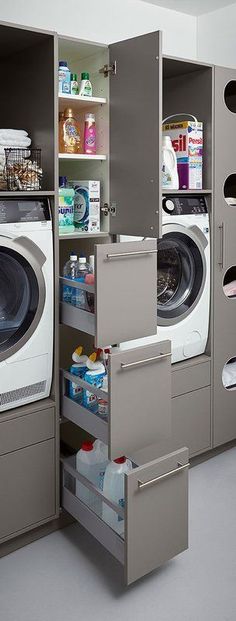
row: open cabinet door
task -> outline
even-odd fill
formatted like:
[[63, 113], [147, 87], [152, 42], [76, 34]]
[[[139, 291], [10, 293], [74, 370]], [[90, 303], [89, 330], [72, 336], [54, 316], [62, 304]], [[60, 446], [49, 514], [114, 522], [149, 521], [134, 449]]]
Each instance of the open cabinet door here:
[[116, 209], [110, 220], [110, 232], [114, 234], [121, 234], [153, 237], [160, 238], [160, 234], [161, 162], [162, 85], [162, 65], [161, 32], [155, 32], [110, 45], [110, 65], [115, 65], [115, 71], [110, 77], [110, 206]]

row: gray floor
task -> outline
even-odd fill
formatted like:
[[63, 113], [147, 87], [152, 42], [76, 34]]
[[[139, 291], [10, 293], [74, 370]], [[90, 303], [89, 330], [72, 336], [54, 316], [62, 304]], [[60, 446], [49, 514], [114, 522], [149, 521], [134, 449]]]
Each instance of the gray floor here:
[[80, 527], [73, 525], [40, 540], [0, 560], [0, 621], [121, 621], [199, 621], [236, 621], [236, 447], [192, 469], [190, 473], [190, 549], [155, 572], [127, 589], [123, 588], [121, 567]]

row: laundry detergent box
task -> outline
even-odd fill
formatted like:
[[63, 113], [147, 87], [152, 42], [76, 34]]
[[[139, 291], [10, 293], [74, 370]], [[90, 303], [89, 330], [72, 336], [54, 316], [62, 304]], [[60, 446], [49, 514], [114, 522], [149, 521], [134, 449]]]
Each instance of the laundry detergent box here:
[[82, 232], [100, 232], [100, 181], [96, 180], [69, 180], [69, 186], [73, 188], [75, 192], [74, 201], [74, 224], [76, 228]]
[[163, 129], [164, 135], [170, 136], [177, 158], [177, 164], [179, 179], [179, 189], [202, 189], [202, 176], [203, 154], [203, 122], [187, 121], [180, 121], [163, 125]]

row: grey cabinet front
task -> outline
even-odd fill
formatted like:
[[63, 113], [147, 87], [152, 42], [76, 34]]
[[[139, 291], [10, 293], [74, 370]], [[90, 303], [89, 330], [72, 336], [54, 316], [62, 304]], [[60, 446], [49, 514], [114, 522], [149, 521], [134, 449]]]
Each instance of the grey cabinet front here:
[[[236, 246], [235, 242], [236, 222], [236, 208], [227, 204], [224, 195], [224, 186], [228, 176], [236, 172], [236, 145], [235, 141], [236, 121], [236, 114], [229, 110], [224, 99], [225, 88], [230, 81], [236, 81], [236, 71], [232, 69], [226, 69], [215, 67], [215, 203], [214, 208], [215, 212], [214, 241], [215, 248], [214, 275], [213, 323], [214, 335], [214, 381], [213, 406], [214, 418], [213, 422], [214, 438], [214, 446], [228, 442], [236, 437], [236, 391], [224, 388], [222, 378], [223, 367], [228, 361], [236, 356], [236, 332], [235, 328], [236, 306], [236, 299], [227, 298], [223, 290], [223, 285], [225, 274], [230, 267], [236, 265]], [[235, 197], [236, 185], [236, 177], [232, 185], [227, 192], [228, 196]]]
[[126, 526], [125, 535], [126, 549], [125, 560], [127, 585], [158, 567], [171, 558], [188, 548], [188, 449], [184, 448], [165, 456], [131, 471], [125, 478], [126, 494]]
[[[95, 437], [100, 439], [108, 445], [109, 459], [115, 459], [123, 455], [129, 455], [156, 442], [167, 441], [171, 436], [171, 363], [170, 340], [158, 343], [123, 351], [116, 348], [109, 356], [108, 367], [108, 393], [103, 391], [88, 384], [83, 380], [70, 374], [66, 371], [63, 372], [65, 382], [62, 400], [62, 415]], [[98, 398], [108, 402], [108, 419], [104, 420], [95, 413], [69, 397], [66, 384], [67, 380], [75, 382], [82, 388], [94, 393]]]
[[[77, 520], [107, 549], [123, 564], [127, 586], [155, 569], [168, 560], [186, 549], [188, 544], [188, 449], [183, 448], [172, 453], [167, 454], [141, 466], [133, 463], [133, 468], [125, 477], [125, 508], [108, 500], [100, 490], [76, 471], [74, 456], [62, 459], [63, 467], [62, 506]], [[124, 532], [118, 533], [104, 521], [103, 517], [84, 502], [76, 494], [75, 482], [76, 478], [95, 493], [97, 498], [111, 506], [116, 511], [123, 521]]]
[[[161, 160], [162, 82], [162, 58], [161, 35], [160, 31], [147, 34], [110, 45], [110, 65], [115, 65], [115, 74], [110, 76], [110, 204], [115, 210], [115, 215], [111, 215], [110, 222], [110, 232], [116, 234], [138, 235], [153, 237], [160, 237], [160, 212], [159, 208], [161, 192], [160, 180]], [[145, 86], [141, 83], [145, 79]]]
[[[96, 347], [104, 347], [125, 341], [156, 334], [157, 326], [156, 303], [157, 271], [157, 246], [156, 239], [137, 242], [129, 242], [99, 245], [95, 245], [95, 288], [91, 290], [91, 286], [87, 286], [88, 292], [95, 292], [95, 313], [86, 311], [64, 302], [61, 303], [61, 322], [94, 336]], [[76, 283], [77, 288], [81, 287], [80, 283]], [[82, 284], [82, 288], [86, 289], [86, 285]]]
[[54, 516], [56, 512], [55, 501], [55, 456], [54, 451], [55, 442], [53, 438], [48, 440], [4, 455], [0, 457], [0, 496], [1, 500], [0, 521], [0, 543], [23, 532], [38, 525], [49, 518]]

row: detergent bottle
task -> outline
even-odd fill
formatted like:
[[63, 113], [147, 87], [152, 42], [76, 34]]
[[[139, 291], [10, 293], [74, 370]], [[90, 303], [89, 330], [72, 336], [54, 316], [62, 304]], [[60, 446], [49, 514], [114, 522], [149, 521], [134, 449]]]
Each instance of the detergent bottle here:
[[[103, 492], [106, 497], [124, 509], [125, 500], [124, 481], [124, 475], [132, 470], [132, 462], [123, 456], [110, 462], [107, 467], [105, 473], [103, 487]], [[103, 501], [102, 514], [103, 520], [114, 530], [121, 535], [124, 533], [124, 520], [110, 507]]]
[[[88, 356], [82, 354], [83, 350], [83, 346], [78, 346], [72, 355], [72, 359], [74, 363], [70, 367], [70, 373], [74, 375], [83, 379], [87, 370], [87, 366]], [[82, 401], [83, 389], [77, 384], [69, 380], [69, 397], [78, 401]]]
[[179, 189], [179, 180], [177, 166], [177, 159], [176, 154], [172, 145], [170, 136], [163, 136], [162, 149], [163, 164], [162, 169], [162, 187], [165, 189]]

